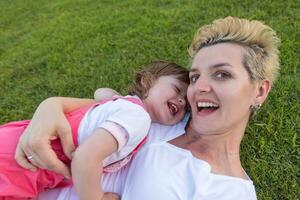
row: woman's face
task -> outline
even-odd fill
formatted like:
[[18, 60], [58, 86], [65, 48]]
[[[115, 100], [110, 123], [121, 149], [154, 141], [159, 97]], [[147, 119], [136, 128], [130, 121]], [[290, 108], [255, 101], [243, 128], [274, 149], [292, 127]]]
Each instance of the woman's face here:
[[258, 84], [250, 82], [250, 79], [248, 73], [242, 63], [244, 50], [240, 45], [229, 43], [221, 43], [211, 46], [205, 47], [197, 53], [193, 60], [189, 78], [190, 76], [190, 84], [187, 93], [187, 97], [191, 107], [191, 114], [192, 118], [190, 124], [195, 131], [202, 134], [222, 134], [231, 131], [238, 130], [235, 128], [240, 128], [244, 129], [248, 120], [250, 112], [250, 106], [255, 104], [256, 98], [259, 93]]

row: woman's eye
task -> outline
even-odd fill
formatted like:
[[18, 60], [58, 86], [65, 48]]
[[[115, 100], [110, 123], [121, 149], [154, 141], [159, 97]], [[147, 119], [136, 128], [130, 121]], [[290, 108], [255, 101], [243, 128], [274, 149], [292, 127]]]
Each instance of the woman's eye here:
[[195, 75], [191, 75], [190, 78], [190, 83], [195, 83], [199, 77], [199, 75], [197, 74], [193, 74]]
[[221, 72], [223, 71], [219, 72], [216, 72], [215, 75], [216, 78], [222, 80], [227, 79], [232, 77], [230, 73], [226, 72]]

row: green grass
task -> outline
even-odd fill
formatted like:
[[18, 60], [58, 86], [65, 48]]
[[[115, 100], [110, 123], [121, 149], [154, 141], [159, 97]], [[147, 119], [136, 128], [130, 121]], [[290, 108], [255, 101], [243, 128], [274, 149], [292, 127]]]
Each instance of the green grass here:
[[30, 118], [38, 105], [43, 99], [52, 96], [92, 97], [94, 90], [98, 87], [111, 87], [125, 93], [132, 77], [132, 72], [140, 65], [155, 59], [166, 59], [188, 66], [187, 48], [193, 37], [194, 33], [199, 26], [210, 22], [214, 19], [230, 15], [264, 21], [276, 30], [282, 41], [281, 52], [281, 76], [275, 85], [269, 99], [255, 118], [250, 124], [242, 145], [242, 161], [246, 170], [255, 183], [259, 199], [300, 199], [299, 179], [300, 157], [299, 143], [300, 131], [300, 72], [299, 68], [300, 46], [300, 8], [298, 0], [275, 1], [271, 0], [256, 1], [246, 0], [235, 1], [231, 0], [219, 0], [209, 1], [201, 0], [189, 1], [177, 0], [158, 1], [136, 0], [128, 1], [106, 0], [98, 1], [68, 0], [34, 1], [9, 0], [0, 2], [0, 122], [4, 123], [9, 121]]

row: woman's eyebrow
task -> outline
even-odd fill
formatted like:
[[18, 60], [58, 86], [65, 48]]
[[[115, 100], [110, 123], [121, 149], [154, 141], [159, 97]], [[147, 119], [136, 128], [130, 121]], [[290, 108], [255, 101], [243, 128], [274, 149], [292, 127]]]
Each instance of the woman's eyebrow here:
[[188, 71], [190, 72], [194, 72], [199, 71], [197, 68], [193, 68]]
[[213, 64], [211, 67], [213, 68], [217, 68], [225, 66], [234, 67], [232, 65], [226, 62], [222, 63]]
[[[210, 66], [210, 68], [218, 68], [226, 66], [230, 67], [234, 67], [232, 65], [226, 62], [222, 62], [224, 63], [217, 63]], [[196, 72], [200, 71], [196, 68], [193, 68], [188, 71], [190, 72]]]
[[[218, 68], [226, 66], [230, 67], [234, 67], [232, 65], [226, 62], [222, 62], [224, 63], [217, 63], [210, 66], [210, 68]], [[190, 72], [195, 72], [199, 71], [197, 68], [193, 68], [188, 71]]]

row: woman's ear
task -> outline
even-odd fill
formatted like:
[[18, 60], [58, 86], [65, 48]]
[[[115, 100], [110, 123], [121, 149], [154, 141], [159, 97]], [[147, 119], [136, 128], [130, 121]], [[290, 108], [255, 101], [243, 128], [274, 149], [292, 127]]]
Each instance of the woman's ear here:
[[270, 90], [271, 90], [271, 82], [268, 80], [264, 80], [260, 82], [259, 82], [257, 86], [258, 87], [257, 89], [257, 93], [255, 97], [255, 102], [256, 106], [258, 104], [262, 104], [266, 99], [268, 95]]

